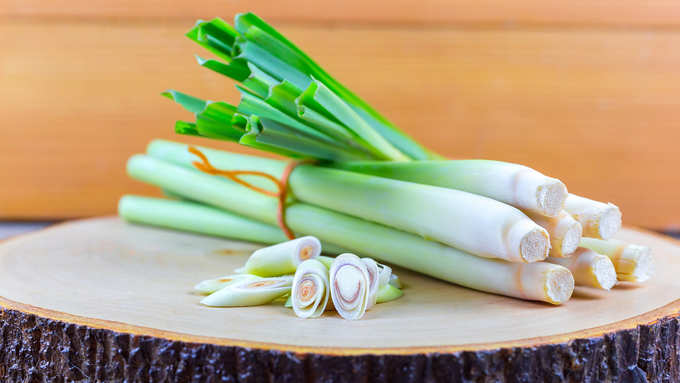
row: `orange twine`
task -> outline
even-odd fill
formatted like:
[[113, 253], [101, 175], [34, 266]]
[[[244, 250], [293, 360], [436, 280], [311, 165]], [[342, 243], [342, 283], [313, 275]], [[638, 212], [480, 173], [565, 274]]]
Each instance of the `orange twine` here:
[[[267, 173], [258, 171], [236, 170], [223, 170], [215, 168], [201, 151], [194, 147], [189, 147], [188, 151], [200, 158], [202, 162], [196, 161], [192, 163], [197, 169], [208, 174], [224, 176], [237, 183], [245, 187], [257, 192], [268, 196], [277, 198], [278, 202], [277, 217], [277, 222], [279, 226], [283, 231], [287, 238], [291, 239], [295, 239], [295, 235], [286, 224], [285, 219], [285, 205], [288, 187], [288, 181], [291, 173], [298, 165], [313, 162], [309, 160], [297, 161], [289, 162], [283, 171], [281, 180]], [[238, 177], [244, 175], [251, 175], [263, 177], [272, 182], [277, 188], [279, 192], [273, 192], [251, 184]]]

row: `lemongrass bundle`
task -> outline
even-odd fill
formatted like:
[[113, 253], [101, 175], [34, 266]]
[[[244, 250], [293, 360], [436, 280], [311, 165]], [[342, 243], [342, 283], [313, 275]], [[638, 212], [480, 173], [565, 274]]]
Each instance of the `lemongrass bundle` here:
[[339, 315], [345, 319], [352, 320], [357, 320], [362, 318], [371, 304], [371, 285], [366, 265], [360, 258], [353, 254], [349, 253], [344, 253], [336, 257], [330, 269], [329, 274], [331, 295], [334, 306]]
[[559, 264], [568, 268], [573, 274], [576, 285], [580, 285], [598, 288], [608, 290], [614, 286], [617, 280], [617, 277], [614, 265], [608, 257], [586, 248], [579, 248], [571, 257], [565, 258], [549, 257], [547, 261], [553, 263]]
[[367, 161], [338, 162], [333, 164], [334, 167], [361, 173], [400, 180], [460, 190], [488, 197], [536, 214], [547, 216], [556, 216], [563, 207], [567, 194], [566, 186], [558, 179], [546, 176], [537, 171], [525, 166], [511, 163], [487, 160], [435, 160], [431, 161], [403, 162]]
[[649, 279], [654, 273], [654, 261], [649, 247], [640, 245], [632, 244], [619, 240], [614, 239], [604, 240], [592, 238], [582, 238], [580, 245], [605, 255], [609, 257], [613, 263], [616, 270], [618, 280], [633, 282], [643, 282]]
[[622, 214], [618, 207], [610, 203], [605, 203], [574, 195], [575, 194], [569, 194], [566, 200], [564, 209], [583, 225], [583, 236], [604, 239], [609, 239], [620, 230], [622, 221]]
[[[550, 247], [548, 232], [517, 209], [492, 199], [461, 191], [359, 174], [340, 170], [308, 165], [303, 165], [296, 168], [290, 176], [289, 183], [292, 192], [298, 200], [341, 212], [423, 236], [483, 257], [496, 258], [517, 262], [533, 262], [546, 259]], [[231, 153], [200, 148], [215, 168], [227, 170], [261, 171], [280, 179], [285, 167], [284, 162]], [[150, 143], [147, 152], [152, 157], [188, 168], [197, 158], [190, 153], [186, 145], [160, 140]], [[252, 217], [267, 222], [272, 222], [262, 217]], [[237, 211], [247, 216], [247, 211]], [[259, 180], [258, 186], [262, 186], [263, 180]], [[248, 206], [243, 206], [243, 210], [250, 210]], [[132, 158], [131, 163], [140, 162]]]
[[250, 281], [260, 279], [259, 277], [253, 275], [247, 274], [234, 274], [206, 280], [200, 282], [194, 286], [194, 291], [200, 294], [205, 294], [203, 295], [211, 294], [225, 287], [238, 282], [246, 281], [246, 280]]
[[312, 236], [306, 236], [279, 243], [275, 245], [258, 249], [249, 257], [243, 269], [244, 273], [256, 275], [263, 277], [278, 276], [295, 273], [299, 264], [305, 261], [319, 256], [321, 252], [321, 245], [318, 239]]
[[260, 278], [256, 280], [244, 280], [229, 285], [209, 295], [201, 300], [201, 303], [207, 306], [223, 307], [246, 306], [262, 305], [270, 302], [290, 292], [293, 280], [293, 277], [278, 277], [274, 278]]
[[582, 225], [569, 214], [565, 211], [561, 211], [556, 217], [548, 217], [526, 211], [528, 216], [538, 224], [549, 232], [551, 244], [551, 248], [549, 254], [552, 257], [568, 257], [578, 248], [580, 240], [582, 236]]
[[303, 318], [312, 318], [320, 316], [326, 309], [331, 294], [328, 268], [322, 263], [315, 259], [310, 259], [303, 262], [299, 265], [295, 274], [290, 297], [292, 308], [297, 316]]
[[[292, 203], [286, 207], [286, 223], [295, 232], [314, 236], [331, 243], [340, 243], [349, 250], [447, 281], [478, 290], [526, 299], [543, 301], [559, 305], [569, 299], [573, 291], [573, 278], [568, 269], [558, 265], [543, 263], [522, 264], [482, 258], [412, 234], [323, 208], [302, 203]], [[135, 156], [128, 161], [128, 174], [137, 179], [170, 190], [174, 193], [270, 224], [275, 224], [277, 215], [277, 201], [228, 180], [204, 174], [187, 166], [176, 165], [147, 156]]]

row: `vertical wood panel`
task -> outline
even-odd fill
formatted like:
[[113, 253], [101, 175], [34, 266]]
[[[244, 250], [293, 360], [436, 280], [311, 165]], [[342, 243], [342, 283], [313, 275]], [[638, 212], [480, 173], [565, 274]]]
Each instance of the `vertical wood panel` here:
[[[563, 179], [572, 191], [611, 201], [622, 206], [626, 223], [657, 227], [679, 223], [680, 201], [676, 196], [680, 183], [675, 166], [680, 138], [680, 76], [680, 32], [662, 32], [587, 30], [522, 30], [430, 29], [418, 31], [406, 28], [305, 27], [285, 25], [281, 29], [348, 85], [422, 142], [444, 154], [457, 157], [485, 157], [524, 163]], [[154, 137], [184, 139], [171, 133], [174, 119], [191, 117], [157, 94], [169, 86], [211, 99], [238, 100], [231, 81], [196, 66], [191, 55], [200, 49], [181, 36], [188, 26], [183, 22], [150, 24], [104, 22], [76, 23], [19, 21], [0, 24], [0, 45], [4, 49], [0, 62], [0, 103], [3, 109], [3, 126], [0, 131], [0, 179], [9, 180], [0, 190], [0, 217], [54, 217], [92, 215], [114, 211], [117, 198], [124, 193], [150, 190], [124, 177], [124, 160]], [[230, 143], [213, 145], [243, 150]]]

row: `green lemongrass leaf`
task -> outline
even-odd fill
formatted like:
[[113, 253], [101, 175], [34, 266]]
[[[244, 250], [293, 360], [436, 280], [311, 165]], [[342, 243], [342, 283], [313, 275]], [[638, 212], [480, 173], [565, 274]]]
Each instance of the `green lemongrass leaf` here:
[[297, 111], [298, 107], [295, 101], [301, 94], [301, 90], [287, 80], [284, 80], [270, 87], [267, 95], [265, 99], [266, 102], [273, 107], [297, 119], [298, 115]]
[[391, 284], [387, 284], [381, 287], [380, 287], [377, 293], [376, 298], [376, 303], [383, 303], [391, 301], [403, 296], [403, 291], [396, 287]]
[[199, 20], [194, 27], [185, 35], [214, 54], [228, 62], [230, 62], [235, 53], [234, 46], [239, 34], [233, 27], [220, 18], [216, 18], [210, 21]]
[[[322, 83], [317, 80], [312, 81], [317, 85], [314, 87], [310, 87], [312, 93], [305, 93], [300, 99], [299, 104], [310, 107], [319, 113], [321, 111], [314, 108], [320, 106], [324, 111], [326, 111], [346, 127], [352, 131], [366, 143], [368, 148], [376, 155], [384, 159], [397, 160], [409, 160], [406, 156], [394, 147], [374, 130], [346, 103], [332, 91]], [[309, 102], [310, 98], [314, 100], [316, 104]]]
[[355, 161], [366, 157], [360, 152], [354, 151], [348, 148], [321, 141], [306, 137], [285, 125], [281, 124], [276, 121], [265, 118], [254, 118], [252, 117], [246, 133], [239, 142], [245, 145], [257, 148], [269, 148], [266, 149], [284, 155], [297, 158], [313, 158], [334, 161]]
[[243, 85], [249, 89], [263, 99], [266, 98], [269, 93], [269, 89], [273, 86], [280, 82], [276, 79], [260, 69], [254, 64], [249, 62], [248, 67], [250, 71], [250, 76], [243, 81]]
[[364, 101], [334, 78], [299, 48], [259, 17], [251, 13], [237, 15], [235, 19], [235, 27], [245, 38], [274, 52], [279, 57], [287, 60], [287, 64], [294, 67], [308, 76], [316, 78], [346, 101], [356, 112], [363, 119], [375, 130], [382, 135], [397, 148], [412, 158], [419, 160], [439, 157], [431, 153], [403, 132]]
[[195, 56], [199, 65], [216, 72], [231, 78], [237, 81], [241, 82], [247, 79], [252, 74], [245, 60], [233, 60], [227, 64], [215, 59], [205, 59], [199, 56]]
[[299, 71], [306, 74], [312, 73], [308, 65], [308, 61], [297, 52], [280, 40], [265, 31], [258, 26], [254, 25], [250, 25], [242, 35], [246, 40], [255, 44]]
[[241, 100], [238, 107], [238, 112], [249, 115], [255, 115], [262, 118], [266, 118], [287, 126], [292, 130], [296, 131], [311, 138], [329, 143], [335, 142], [331, 137], [319, 132], [303, 123], [270, 105], [265, 101], [261, 99], [255, 94], [242, 87], [238, 86], [237, 87], [241, 93]]
[[193, 113], [199, 113], [203, 111], [208, 102], [199, 98], [190, 95], [174, 90], [168, 90], [160, 94], [176, 102], [189, 111]]
[[255, 64], [261, 69], [279, 80], [288, 80], [300, 89], [306, 88], [309, 84], [311, 80], [308, 76], [257, 45], [249, 41], [237, 42], [240, 52], [236, 58], [245, 59]]
[[201, 112], [196, 114], [196, 127], [198, 131], [202, 136], [209, 137], [218, 138], [231, 141], [238, 141], [245, 133], [245, 129], [238, 125], [238, 121], [234, 122], [240, 118], [237, 115], [237, 107], [223, 102], [214, 102], [206, 105], [205, 109]]
[[178, 120], [175, 124], [175, 132], [179, 134], [186, 135], [197, 136], [201, 136], [201, 135], [198, 131], [195, 124], [194, 123]]

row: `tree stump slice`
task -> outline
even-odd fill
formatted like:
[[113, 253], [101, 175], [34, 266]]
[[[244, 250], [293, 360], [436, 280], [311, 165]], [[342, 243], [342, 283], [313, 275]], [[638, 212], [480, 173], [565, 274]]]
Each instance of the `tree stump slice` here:
[[242, 264], [257, 245], [128, 224], [116, 218], [101, 218], [67, 223], [0, 243], [0, 382], [438, 382], [680, 382], [680, 244], [666, 237], [631, 229], [622, 230], [618, 238], [652, 247], [658, 269], [654, 280], [642, 285], [622, 283], [609, 292], [579, 287], [568, 304], [557, 307], [473, 291], [397, 268], [397, 272], [407, 286], [403, 298], [375, 306], [361, 321], [344, 321], [331, 312], [313, 321], [296, 318], [291, 310], [276, 304], [245, 308], [210, 308], [201, 306], [191, 289], [197, 281], [226, 274]]

